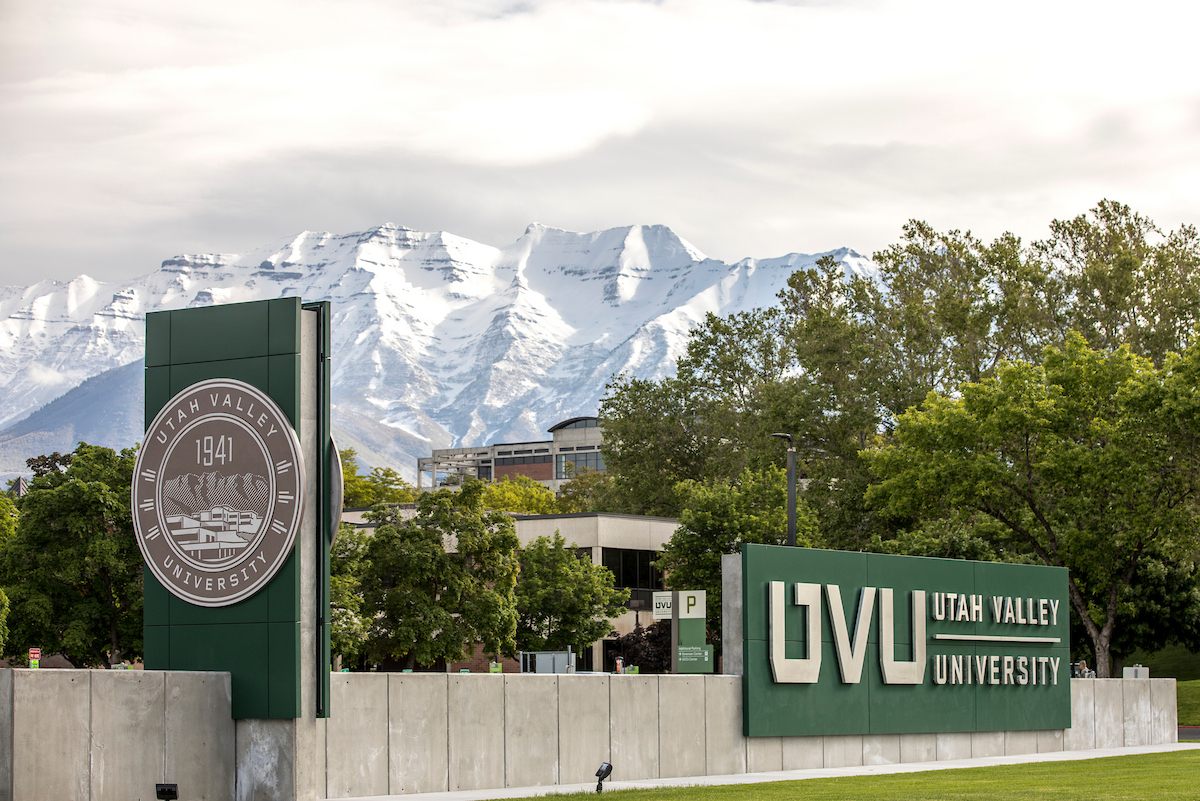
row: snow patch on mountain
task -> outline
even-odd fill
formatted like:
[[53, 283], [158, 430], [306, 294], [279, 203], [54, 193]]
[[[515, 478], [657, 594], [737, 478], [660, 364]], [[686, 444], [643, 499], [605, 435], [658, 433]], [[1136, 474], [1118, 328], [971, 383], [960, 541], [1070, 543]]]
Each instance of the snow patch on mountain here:
[[[634, 225], [586, 234], [532, 223], [515, 243], [501, 249], [443, 232], [421, 232], [390, 224], [355, 233], [302, 232], [241, 254], [180, 254], [149, 274], [108, 285], [82, 275], [72, 281], [0, 288], [0, 427], [9, 427], [89, 379], [142, 358], [146, 312], [290, 296], [332, 301], [333, 415], [344, 434], [411, 477], [417, 457], [441, 447], [542, 439], [548, 426], [568, 417], [594, 414], [607, 382], [617, 373], [656, 379], [673, 373], [675, 361], [685, 350], [688, 333], [707, 313], [724, 314], [770, 305], [793, 271], [811, 267], [822, 254], [798, 254], [726, 263], [710, 258], [666, 227]], [[874, 264], [846, 248], [830, 252], [850, 274], [874, 276]], [[96, 387], [117, 386], [119, 382], [90, 382]]]

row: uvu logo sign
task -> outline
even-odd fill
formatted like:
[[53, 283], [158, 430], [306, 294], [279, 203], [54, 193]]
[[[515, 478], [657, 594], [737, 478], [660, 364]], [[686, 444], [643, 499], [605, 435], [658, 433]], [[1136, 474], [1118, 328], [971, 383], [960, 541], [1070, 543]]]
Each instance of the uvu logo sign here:
[[[896, 660], [894, 589], [869, 587], [861, 588], [853, 636], [849, 632], [839, 585], [825, 584], [824, 595], [832, 628], [841, 682], [855, 685], [861, 680], [867, 640], [877, 593], [879, 598], [879, 653], [882, 682], [891, 685], [918, 685], [926, 680], [926, 614], [936, 621], [977, 623], [984, 621], [984, 596], [934, 591], [927, 610], [927, 591], [913, 590], [910, 597], [912, 659]], [[934, 684], [961, 684], [1033, 686], [1058, 683], [1061, 658], [1049, 655], [1027, 654], [941, 654], [934, 657]], [[820, 680], [821, 648], [812, 648], [806, 658], [787, 658], [784, 622], [785, 582], [771, 581], [770, 586], [770, 663], [775, 683], [815, 684]], [[1059, 599], [997, 596], [990, 597], [991, 623], [1026, 626], [1057, 626]], [[822, 584], [795, 583], [793, 603], [806, 609], [805, 640], [811, 643], [819, 639]], [[933, 639], [949, 642], [1002, 643], [1016, 645], [1048, 645], [1061, 643], [1061, 637], [1018, 634], [986, 635], [939, 632]]]
[[1060, 729], [1070, 725], [1070, 690], [1066, 675], [1069, 658], [1066, 570], [1059, 568], [752, 545], [746, 545], [740, 557], [740, 580], [726, 578], [725, 593], [738, 592], [743, 602], [741, 649], [746, 736], [770, 736]]
[[197, 382], [170, 400], [153, 420], [136, 463], [132, 494], [136, 538], [147, 565], [169, 592], [192, 604], [211, 607], [226, 606], [248, 598], [266, 585], [288, 558], [303, 516], [304, 474], [298, 439], [285, 414], [265, 393], [239, 380], [219, 379]]

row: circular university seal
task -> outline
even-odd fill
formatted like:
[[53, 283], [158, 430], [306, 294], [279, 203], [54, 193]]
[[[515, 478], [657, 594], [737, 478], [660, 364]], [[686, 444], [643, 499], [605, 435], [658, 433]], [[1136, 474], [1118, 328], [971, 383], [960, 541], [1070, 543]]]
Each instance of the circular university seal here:
[[198, 606], [219, 607], [243, 601], [265, 586], [289, 556], [302, 519], [305, 485], [299, 441], [284, 412], [264, 393], [247, 383], [230, 379], [214, 379], [195, 383], [171, 399], [155, 417], [136, 460], [132, 496], [135, 534], [144, 559], [158, 580], [177, 597]]

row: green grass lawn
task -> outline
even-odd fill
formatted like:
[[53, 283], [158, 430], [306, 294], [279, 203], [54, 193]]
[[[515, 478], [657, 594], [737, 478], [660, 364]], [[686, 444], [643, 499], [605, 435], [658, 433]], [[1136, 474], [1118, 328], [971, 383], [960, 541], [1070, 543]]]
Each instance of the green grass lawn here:
[[1195, 801], [1200, 795], [1200, 750], [1064, 762], [1051, 762], [876, 776], [866, 776], [723, 786], [604, 791], [616, 801], [722, 801], [802, 799], [806, 801], [989, 801], [1027, 801], [1042, 799], [1049, 801], [1140, 799]]
[[1182, 726], [1200, 726], [1200, 679], [1191, 681], [1181, 681], [1177, 683], [1177, 694], [1178, 724]]

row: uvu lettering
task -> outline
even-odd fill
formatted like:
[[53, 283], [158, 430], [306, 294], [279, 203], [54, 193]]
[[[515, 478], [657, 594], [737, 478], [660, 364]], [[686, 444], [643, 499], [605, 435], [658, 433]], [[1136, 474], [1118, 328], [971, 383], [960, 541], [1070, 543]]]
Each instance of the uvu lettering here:
[[[821, 634], [822, 584], [794, 583], [793, 605], [805, 607], [805, 640], [808, 645], [808, 655], [802, 658], [786, 657], [784, 621], [786, 587], [783, 581], [771, 581], [770, 586], [769, 621], [770, 661], [774, 682], [808, 684], [818, 682], [821, 666]], [[880, 588], [878, 592], [880, 617], [880, 667], [884, 684], [917, 685], [923, 683], [926, 670], [926, 594], [924, 590], [913, 590], [911, 598], [912, 660], [895, 659], [894, 594], [893, 588]], [[861, 679], [877, 591], [873, 586], [861, 589], [852, 636], [848, 628], [839, 585], [827, 584], [824, 588], [825, 601], [833, 631], [835, 649], [842, 683], [857, 684]]]
[[1058, 657], [1037, 656], [985, 655], [981, 656], [959, 655], [939, 655], [935, 657], [934, 680], [936, 684], [966, 685], [977, 684], [1029, 686], [1046, 685], [1057, 685], [1060, 661]]
[[[1055, 599], [1002, 596], [991, 596], [989, 606], [992, 613], [992, 621], [996, 623], [1038, 626], [1057, 626], [1059, 601]], [[984, 620], [984, 596], [961, 594], [950, 592], [933, 592], [932, 599], [931, 617], [936, 621], [980, 622]]]

